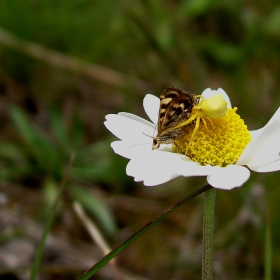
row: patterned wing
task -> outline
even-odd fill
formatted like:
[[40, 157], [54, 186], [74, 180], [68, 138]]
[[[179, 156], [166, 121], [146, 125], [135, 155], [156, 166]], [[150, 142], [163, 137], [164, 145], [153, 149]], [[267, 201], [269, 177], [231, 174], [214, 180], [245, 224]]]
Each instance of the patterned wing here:
[[161, 134], [165, 130], [169, 129], [176, 126], [181, 122], [187, 119], [192, 109], [195, 102], [194, 96], [192, 94], [186, 93], [177, 88], [167, 88], [164, 92], [160, 97], [160, 105], [158, 123], [158, 134]]

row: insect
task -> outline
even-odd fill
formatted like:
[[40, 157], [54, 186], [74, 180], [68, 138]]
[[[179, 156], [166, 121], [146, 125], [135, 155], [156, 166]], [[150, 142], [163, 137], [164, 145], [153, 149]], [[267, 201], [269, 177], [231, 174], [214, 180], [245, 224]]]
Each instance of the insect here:
[[153, 137], [153, 141], [152, 150], [158, 149], [160, 146], [160, 144], [169, 144], [173, 143], [176, 146], [175, 140], [178, 140], [184, 133], [184, 127], [175, 128], [180, 124], [186, 122], [190, 117], [193, 107], [199, 103], [197, 97], [192, 94], [184, 92], [178, 88], [170, 87], [165, 90], [160, 97], [160, 103], [158, 121], [158, 133], [156, 137]]

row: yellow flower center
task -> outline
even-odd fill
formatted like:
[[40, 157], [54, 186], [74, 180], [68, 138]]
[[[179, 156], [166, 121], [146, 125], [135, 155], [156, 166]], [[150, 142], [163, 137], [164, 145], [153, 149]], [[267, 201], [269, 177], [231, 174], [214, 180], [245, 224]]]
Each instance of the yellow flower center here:
[[[223, 167], [229, 164], [234, 164], [238, 159], [246, 146], [251, 140], [250, 134], [244, 122], [236, 112], [237, 108], [236, 107], [232, 109], [227, 108], [226, 113], [223, 117], [218, 118], [214, 118], [207, 116], [201, 116], [199, 126], [195, 133], [193, 133], [196, 125], [196, 121], [194, 121], [190, 124], [183, 127], [184, 131], [184, 135], [181, 139], [176, 141], [176, 144], [182, 152], [192, 160], [201, 164], [201, 165], [205, 165], [209, 164], [213, 166], [219, 166]], [[197, 114], [194, 111], [193, 114]]]

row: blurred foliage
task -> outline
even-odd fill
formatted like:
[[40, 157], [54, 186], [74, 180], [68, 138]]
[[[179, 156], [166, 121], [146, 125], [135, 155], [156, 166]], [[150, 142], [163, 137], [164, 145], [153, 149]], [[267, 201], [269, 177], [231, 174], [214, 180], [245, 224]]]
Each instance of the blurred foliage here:
[[[127, 111], [146, 117], [142, 108], [142, 98], [148, 91], [158, 96], [166, 86], [175, 86], [198, 93], [207, 87], [222, 87], [231, 97], [232, 102], [251, 129], [256, 129], [264, 125], [280, 105], [280, 100], [280, 23], [280, 4], [274, 0], [263, 2], [207, 0], [139, 0], [131, 2], [106, 0], [102, 1], [82, 0], [56, 1], [26, 0], [1, 0], [0, 5], [0, 118], [1, 122], [0, 147], [0, 163], [1, 193], [19, 205], [19, 212], [40, 225], [43, 218], [37, 213], [44, 213], [55, 193], [55, 187], [60, 184], [71, 154], [76, 155], [57, 218], [54, 231], [69, 233], [69, 240], [85, 240], [90, 243], [85, 232], [76, 228], [83, 228], [69, 209], [69, 203], [75, 200], [80, 202], [100, 228], [103, 234], [110, 239], [112, 245], [117, 244], [163, 209], [205, 182], [199, 179], [177, 179], [163, 186], [147, 189], [126, 176], [125, 171], [127, 160], [113, 154], [109, 143], [114, 139], [103, 126], [104, 116], [109, 113]], [[265, 224], [270, 224], [272, 233], [273, 279], [280, 278], [279, 246], [277, 237], [280, 232], [278, 205], [278, 192], [279, 172], [267, 175], [253, 174], [250, 180], [243, 188], [229, 192], [218, 192], [216, 217], [217, 221], [215, 273], [217, 279], [263, 279]], [[196, 223], [190, 218], [196, 215], [200, 222], [201, 201], [196, 200], [158, 225], [119, 256], [119, 265], [129, 271], [150, 279], [187, 279], [200, 279], [201, 222]], [[10, 226], [1, 233], [1, 240], [7, 240], [26, 235], [20, 225], [13, 231]], [[92, 76], [85, 75], [80, 66], [68, 67], [67, 58], [75, 58], [85, 62]], [[100, 70], [110, 73], [105, 80], [99, 79]], [[3, 30], [17, 37], [16, 45], [10, 42], [16, 39], [5, 35]], [[26, 42], [37, 44], [27, 51]], [[41, 57], [37, 57], [38, 46], [43, 48]], [[70, 225], [65, 215], [76, 222]], [[52, 60], [63, 65], [57, 68]], [[120, 83], [115, 82], [118, 77], [123, 77]], [[53, 56], [52, 50], [58, 52], [58, 56]], [[14, 209], [11, 202], [6, 208]], [[72, 274], [64, 279], [73, 279]], [[97, 259], [102, 257], [95, 253]]]

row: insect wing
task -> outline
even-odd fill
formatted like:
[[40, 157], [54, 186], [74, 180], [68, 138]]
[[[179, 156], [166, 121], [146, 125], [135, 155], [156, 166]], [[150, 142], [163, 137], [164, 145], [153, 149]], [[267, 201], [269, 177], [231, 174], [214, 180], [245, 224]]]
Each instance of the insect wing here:
[[181, 122], [187, 119], [193, 107], [195, 101], [193, 95], [186, 93], [182, 92], [179, 88], [169, 88], [160, 96], [160, 106], [158, 124], [158, 132], [159, 134], [164, 131], [176, 126]]
[[160, 97], [160, 104], [158, 120], [158, 132], [159, 134], [172, 124], [172, 119], [177, 118], [174, 114], [173, 105], [171, 104], [175, 104], [174, 101], [181, 95], [182, 91], [178, 89], [174, 88], [167, 88], [164, 92]]

